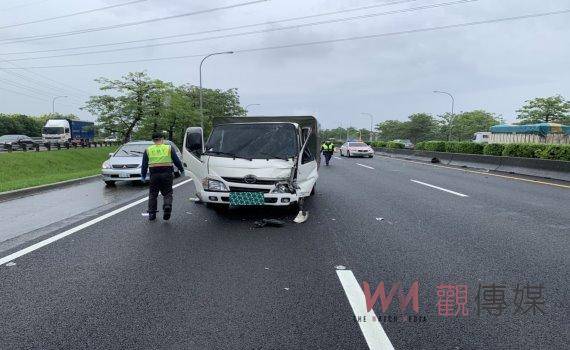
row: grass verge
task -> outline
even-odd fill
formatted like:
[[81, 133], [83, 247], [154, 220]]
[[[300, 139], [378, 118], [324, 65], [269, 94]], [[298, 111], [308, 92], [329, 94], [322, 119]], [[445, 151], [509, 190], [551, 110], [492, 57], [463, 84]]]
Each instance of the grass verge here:
[[0, 153], [0, 192], [25, 188], [42, 185], [94, 175], [100, 173], [102, 162], [108, 158], [108, 154], [116, 149], [116, 147], [105, 147], [101, 148], [72, 149], [68, 150], [34, 152], [30, 151], [26, 152]]

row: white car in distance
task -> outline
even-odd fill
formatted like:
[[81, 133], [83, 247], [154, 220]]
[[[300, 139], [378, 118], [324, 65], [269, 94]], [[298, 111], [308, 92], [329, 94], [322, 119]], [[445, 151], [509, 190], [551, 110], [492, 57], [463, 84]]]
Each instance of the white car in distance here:
[[356, 156], [357, 157], [368, 157], [372, 158], [374, 154], [373, 150], [370, 146], [365, 143], [361, 142], [345, 142], [340, 149], [340, 155], [350, 157]]

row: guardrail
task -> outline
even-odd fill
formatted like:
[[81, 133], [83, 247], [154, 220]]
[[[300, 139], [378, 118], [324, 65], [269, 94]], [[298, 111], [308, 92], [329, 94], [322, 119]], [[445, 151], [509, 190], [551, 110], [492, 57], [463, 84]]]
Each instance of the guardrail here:
[[475, 168], [480, 169], [547, 178], [570, 181], [570, 162], [566, 161], [499, 156], [438, 152], [418, 150], [401, 149], [375, 148], [375, 151], [389, 155], [393, 155], [411, 159], [425, 160], [430, 159], [446, 165]]
[[29, 146], [25, 144], [21, 145], [0, 145], [0, 152], [6, 152], [21, 151], [25, 152], [30, 151], [34, 151], [38, 152], [42, 151], [61, 150], [70, 149], [85, 148], [108, 147], [113, 146], [117, 146], [121, 144], [120, 142], [115, 142], [96, 141], [92, 142], [68, 143], [38, 143]]

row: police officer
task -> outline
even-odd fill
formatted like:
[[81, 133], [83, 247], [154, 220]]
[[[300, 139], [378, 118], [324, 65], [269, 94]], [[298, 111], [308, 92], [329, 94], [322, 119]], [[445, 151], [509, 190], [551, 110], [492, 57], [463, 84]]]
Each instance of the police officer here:
[[169, 220], [172, 211], [173, 193], [172, 189], [174, 173], [173, 165], [175, 165], [183, 175], [184, 169], [180, 160], [175, 152], [170, 145], [164, 143], [163, 133], [157, 133], [153, 133], [152, 137], [154, 144], [148, 147], [143, 154], [141, 178], [146, 179], [147, 171], [147, 167], [150, 173], [149, 199], [148, 208], [149, 220], [154, 221], [156, 218], [158, 193], [160, 192], [163, 197], [163, 220]]
[[329, 140], [328, 140], [321, 145], [323, 156], [324, 154], [326, 166], [329, 166], [329, 163], [334, 151], [334, 145], [330, 138]]

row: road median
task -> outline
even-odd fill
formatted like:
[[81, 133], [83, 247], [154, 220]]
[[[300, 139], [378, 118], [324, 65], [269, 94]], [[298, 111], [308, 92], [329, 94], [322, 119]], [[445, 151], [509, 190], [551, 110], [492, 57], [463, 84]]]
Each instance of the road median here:
[[440, 163], [446, 165], [471, 168], [515, 174], [560, 180], [566, 181], [570, 181], [570, 162], [566, 161], [500, 156], [455, 153], [402, 149], [374, 148], [377, 153], [393, 157], [416, 160], [429, 161], [436, 159]]

